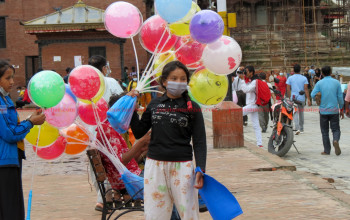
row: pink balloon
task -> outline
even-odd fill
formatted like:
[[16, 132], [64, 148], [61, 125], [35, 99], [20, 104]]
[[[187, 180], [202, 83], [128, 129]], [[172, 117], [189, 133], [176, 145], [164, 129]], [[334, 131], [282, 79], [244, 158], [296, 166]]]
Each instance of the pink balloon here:
[[202, 55], [203, 65], [208, 69], [218, 75], [227, 75], [235, 71], [239, 66], [241, 62], [242, 58], [242, 51], [239, 45], [233, 38], [226, 36], [222, 36], [221, 38], [213, 43], [207, 45], [204, 50]]
[[[192, 39], [192, 38], [188, 36], [185, 36], [180, 38], [175, 45], [175, 50], [178, 50], [175, 54], [178, 60], [187, 66], [187, 67], [196, 69], [197, 68], [201, 66], [201, 59], [203, 51], [205, 47], [206, 46], [202, 44]], [[179, 50], [177, 49], [180, 48]]]
[[[57, 138], [57, 139], [51, 146], [43, 148], [38, 148], [37, 151], [37, 155], [41, 158], [47, 160], [53, 160], [58, 158], [64, 153], [67, 143], [66, 139], [63, 137], [61, 136]], [[33, 146], [33, 151], [36, 152], [36, 148], [37, 147]]]
[[[160, 17], [159, 15], [154, 15], [145, 21], [141, 28], [140, 35], [140, 41], [143, 48], [152, 53], [157, 49], [157, 53], [162, 53], [170, 50], [175, 44], [177, 40], [177, 36], [176, 35], [172, 35], [167, 27], [167, 22]], [[161, 41], [159, 44], [158, 49], [157, 47], [158, 43], [161, 39]], [[164, 32], [164, 36], [162, 38], [162, 36]], [[167, 39], [170, 38], [169, 40]]]
[[45, 110], [46, 121], [50, 124], [58, 128], [63, 128], [68, 126], [72, 124], [76, 118], [78, 113], [76, 104], [74, 100], [70, 95], [66, 93], [60, 103], [54, 107]]
[[100, 71], [97, 69], [89, 65], [82, 65], [73, 69], [69, 76], [69, 85], [74, 95], [81, 99], [89, 100], [93, 98], [98, 92], [100, 88], [101, 85], [100, 80]]
[[139, 31], [143, 21], [142, 15], [138, 8], [131, 4], [126, 2], [118, 1], [120, 2], [115, 2], [108, 6], [105, 12], [105, 26], [108, 32], [117, 37], [124, 38], [129, 38], [135, 36]]
[[[89, 125], [97, 125], [97, 121], [96, 121], [94, 113], [92, 104], [88, 104], [80, 102], [79, 104], [78, 111], [80, 119], [84, 122]], [[96, 105], [97, 111], [98, 117], [99, 115], [100, 122], [103, 122], [107, 117], [108, 106], [106, 101], [102, 98], [94, 105]]]

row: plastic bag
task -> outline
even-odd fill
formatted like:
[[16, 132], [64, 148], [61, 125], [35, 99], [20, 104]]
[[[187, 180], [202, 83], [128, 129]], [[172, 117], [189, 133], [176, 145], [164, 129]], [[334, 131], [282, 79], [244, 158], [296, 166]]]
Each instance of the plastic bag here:
[[122, 134], [126, 132], [128, 130], [131, 119], [135, 108], [137, 97], [125, 96], [124, 96], [118, 100], [108, 111], [107, 114], [107, 118], [111, 125], [118, 133]]
[[214, 220], [230, 220], [242, 214], [243, 212], [237, 200], [227, 188], [209, 175], [203, 173], [198, 166], [194, 172], [202, 172], [204, 180], [203, 188], [199, 189], [199, 193], [204, 201], [211, 215]]
[[141, 177], [133, 173], [126, 169], [122, 175], [121, 174], [121, 179], [123, 180], [125, 187], [130, 196], [132, 196], [133, 199], [143, 199], [144, 191], [143, 192], [144, 184], [144, 178]]

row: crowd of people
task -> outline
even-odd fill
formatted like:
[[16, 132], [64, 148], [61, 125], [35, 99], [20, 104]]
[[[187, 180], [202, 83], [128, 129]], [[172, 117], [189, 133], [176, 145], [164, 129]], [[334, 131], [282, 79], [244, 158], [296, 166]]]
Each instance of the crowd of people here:
[[[341, 151], [339, 146], [340, 134], [339, 118], [344, 119], [344, 112], [350, 117], [349, 103], [350, 99], [350, 89], [343, 90], [340, 83], [332, 73], [331, 67], [325, 65], [321, 70], [314, 66], [306, 67], [302, 73], [300, 64], [295, 64], [292, 69], [288, 74], [285, 68], [275, 71], [271, 71], [268, 78], [265, 72], [256, 73], [253, 66], [239, 67], [233, 76], [234, 77], [232, 85], [233, 92], [236, 93], [238, 100], [237, 104], [243, 108], [243, 124], [247, 126], [247, 121], [246, 114], [250, 119], [255, 132], [257, 145], [262, 148], [261, 133], [267, 131], [270, 113], [272, 121], [272, 115], [271, 106], [285, 98], [298, 101], [297, 108], [293, 118], [294, 124], [295, 135], [299, 135], [304, 133], [304, 119], [305, 105], [312, 106], [313, 99], [319, 106], [320, 120], [320, 126], [324, 148], [321, 155], [330, 155], [331, 147], [329, 136], [329, 128], [331, 128], [333, 135], [333, 145], [336, 155], [340, 155]], [[256, 78], [265, 81], [271, 90], [271, 99], [269, 104], [264, 106], [258, 106], [256, 103], [257, 99], [256, 88]], [[299, 94], [302, 90], [305, 94]]]

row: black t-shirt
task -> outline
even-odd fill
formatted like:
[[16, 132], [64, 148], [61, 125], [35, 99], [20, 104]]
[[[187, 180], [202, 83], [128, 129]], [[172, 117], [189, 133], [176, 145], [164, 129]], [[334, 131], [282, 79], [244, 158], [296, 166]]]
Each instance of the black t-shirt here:
[[[190, 161], [193, 157], [192, 153], [194, 150], [196, 165], [205, 171], [207, 150], [206, 141], [206, 135], [204, 121], [200, 107], [192, 101], [193, 111], [188, 111], [186, 101], [183, 97], [176, 99], [172, 99], [164, 95], [152, 100], [143, 114], [141, 120], [136, 112], [133, 114], [130, 125], [133, 132], [136, 138], [140, 138], [147, 133], [147, 131], [152, 127], [151, 139], [147, 156], [152, 159], [163, 161]], [[191, 143], [191, 137], [193, 142], [193, 150]]]
[[307, 78], [308, 82], [308, 89], [312, 88], [311, 87], [311, 78], [310, 74], [306, 73], [303, 75]]

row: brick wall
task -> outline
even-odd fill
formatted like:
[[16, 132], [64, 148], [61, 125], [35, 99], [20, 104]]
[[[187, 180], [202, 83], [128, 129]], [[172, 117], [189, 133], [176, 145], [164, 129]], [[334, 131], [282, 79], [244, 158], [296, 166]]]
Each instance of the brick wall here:
[[[27, 21], [55, 12], [54, 7], [62, 7], [62, 9], [72, 6], [79, 0], [64, 0], [30, 0], [5, 0], [5, 2], [0, 4], [0, 16], [6, 16], [6, 27], [7, 47], [4, 49], [0, 49], [0, 59], [6, 59], [16, 66], [15, 83], [15, 87], [25, 85], [25, 56], [38, 56], [38, 45], [34, 43], [37, 38], [35, 35], [24, 34], [24, 27], [19, 23], [22, 21]], [[71, 43], [63, 45], [61, 44], [52, 44], [43, 48], [42, 54], [43, 56], [43, 67], [49, 69], [54, 69], [63, 76], [67, 66], [74, 67], [74, 55], [80, 55], [84, 57], [83, 61], [86, 65], [88, 58], [88, 46], [106, 46], [107, 57], [110, 62], [112, 70], [112, 77], [116, 77], [120, 76], [120, 54], [119, 45], [106, 42], [104, 43], [92, 42], [94, 43]], [[127, 39], [124, 48], [125, 65], [131, 69], [131, 66], [136, 66], [135, 58], [130, 39]], [[115, 0], [83, 0], [87, 5], [102, 9], [106, 9]], [[147, 62], [147, 55], [145, 51], [138, 42], [138, 36], [136, 36], [135, 41], [139, 58], [140, 68], [145, 67]], [[146, 14], [144, 1], [140, 0], [125, 0], [136, 6], [140, 10], [143, 15], [144, 19]], [[61, 56], [62, 62], [53, 62], [53, 56]], [[14, 100], [16, 96], [16, 91], [11, 91]]]

